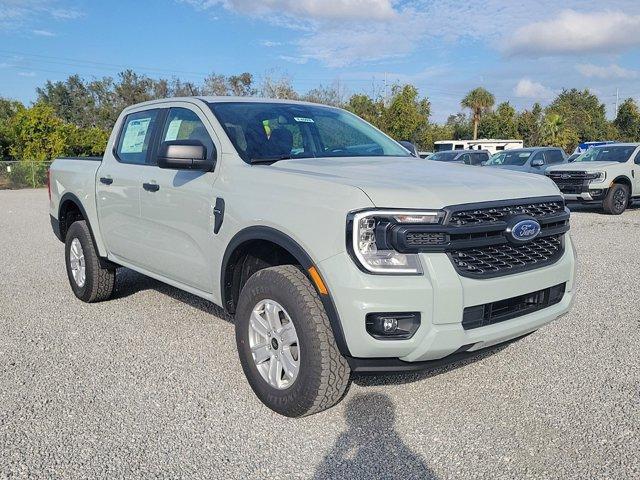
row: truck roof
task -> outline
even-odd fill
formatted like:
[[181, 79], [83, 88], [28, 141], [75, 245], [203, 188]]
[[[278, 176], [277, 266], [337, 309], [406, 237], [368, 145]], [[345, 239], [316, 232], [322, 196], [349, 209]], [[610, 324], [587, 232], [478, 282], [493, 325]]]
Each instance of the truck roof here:
[[174, 101], [189, 101], [198, 100], [207, 103], [221, 103], [236, 102], [259, 103], [271, 103], [294, 104], [321, 106], [331, 108], [337, 108], [326, 105], [303, 101], [286, 99], [280, 99], [260, 97], [234, 96], [191, 96], [189, 97], [171, 97], [147, 101], [131, 105], [125, 108], [125, 110], [162, 103]]

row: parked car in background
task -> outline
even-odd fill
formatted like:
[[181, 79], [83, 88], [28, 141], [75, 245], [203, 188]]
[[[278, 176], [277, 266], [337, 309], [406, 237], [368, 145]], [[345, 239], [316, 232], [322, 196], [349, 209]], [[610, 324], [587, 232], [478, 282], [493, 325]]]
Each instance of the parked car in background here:
[[499, 168], [530, 173], [544, 174], [547, 168], [552, 165], [557, 165], [567, 163], [567, 155], [562, 149], [553, 147], [531, 147], [511, 150], [494, 154], [485, 165], [489, 167]]
[[[569, 311], [574, 291], [575, 253], [569, 232], [569, 213], [557, 188], [545, 178], [431, 162], [428, 168], [395, 141], [348, 111], [311, 103], [243, 97], [190, 97], [151, 101], [125, 108], [116, 122], [102, 159], [74, 158], [56, 159], [49, 170], [50, 223], [58, 239], [63, 242], [68, 281], [75, 296], [85, 302], [106, 301], [114, 292], [117, 268], [126, 267], [218, 304], [235, 316], [236, 343], [242, 368], [252, 389], [264, 404], [283, 415], [298, 417], [327, 409], [343, 398], [352, 372], [385, 372], [432, 368], [482, 349], [528, 334]], [[62, 313], [69, 296], [62, 296], [58, 307]], [[210, 378], [212, 389], [220, 381]]]
[[489, 152], [485, 150], [452, 150], [437, 152], [428, 157], [428, 160], [442, 162], [455, 163], [478, 166], [481, 165], [489, 160]]
[[611, 144], [615, 143], [617, 142], [611, 141], [588, 141], [590, 142], [585, 142], [579, 143], [573, 153], [576, 154], [581, 154], [585, 152], [590, 148], [595, 146], [599, 146]]
[[437, 152], [451, 150], [485, 150], [492, 154], [501, 151], [524, 147], [523, 146], [523, 140], [507, 139], [509, 140], [498, 139], [478, 139], [476, 140], [444, 140], [434, 142], [434, 150]]
[[640, 143], [617, 143], [591, 147], [570, 164], [553, 167], [549, 168], [546, 173], [558, 186], [567, 201], [586, 203], [602, 204], [603, 210], [607, 213], [617, 215], [623, 213], [634, 197], [640, 197]]

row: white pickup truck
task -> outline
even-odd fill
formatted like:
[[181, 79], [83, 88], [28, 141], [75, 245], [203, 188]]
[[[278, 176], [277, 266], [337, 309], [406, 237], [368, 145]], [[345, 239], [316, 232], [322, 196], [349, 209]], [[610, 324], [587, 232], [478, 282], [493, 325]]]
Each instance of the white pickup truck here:
[[581, 154], [572, 162], [567, 164], [549, 167], [545, 173], [550, 178], [557, 184], [566, 201], [601, 205], [606, 213], [617, 215], [622, 214], [634, 199], [640, 197], [640, 143], [608, 143], [603, 145], [593, 146]]
[[546, 177], [430, 162], [413, 157], [402, 146], [356, 116], [336, 108], [291, 101], [208, 97], [160, 100], [132, 106], [123, 111], [114, 127], [103, 159], [56, 159], [50, 170], [50, 214], [54, 233], [64, 243], [69, 284], [77, 297], [86, 302], [107, 300], [113, 292], [117, 267], [127, 267], [214, 302], [235, 315], [236, 338], [240, 361], [251, 387], [265, 405], [287, 416], [302, 416], [328, 408], [343, 398], [352, 372], [383, 372], [429, 368], [458, 359], [481, 349], [528, 334], [568, 311], [574, 294], [575, 254], [569, 232], [569, 213], [556, 186]]

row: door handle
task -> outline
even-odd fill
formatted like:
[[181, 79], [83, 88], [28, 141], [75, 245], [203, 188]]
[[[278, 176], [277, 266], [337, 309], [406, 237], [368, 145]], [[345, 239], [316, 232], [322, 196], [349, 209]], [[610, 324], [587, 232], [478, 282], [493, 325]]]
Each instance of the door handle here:
[[159, 190], [160, 188], [161, 187], [157, 184], [153, 183], [143, 183], [143, 188], [147, 191], [151, 192], [155, 192]]
[[113, 183], [113, 179], [111, 178], [105, 177], [101, 177], [100, 180], [100, 182], [106, 185], [110, 185]]

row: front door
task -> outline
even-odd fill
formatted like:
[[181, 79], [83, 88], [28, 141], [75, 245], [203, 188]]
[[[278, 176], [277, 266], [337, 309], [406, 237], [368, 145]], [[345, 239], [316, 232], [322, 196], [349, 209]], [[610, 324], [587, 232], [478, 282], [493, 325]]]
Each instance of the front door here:
[[[216, 200], [214, 184], [216, 173], [191, 170], [162, 169], [153, 164], [143, 180], [147, 187], [141, 191], [141, 223], [147, 235], [145, 243], [147, 250], [141, 259], [148, 269], [168, 278], [209, 293], [213, 292], [214, 250], [214, 207]], [[196, 106], [185, 102], [184, 107], [169, 108], [157, 142], [176, 140], [199, 140], [205, 145], [208, 157], [216, 159], [216, 149], [209, 123]]]
[[143, 179], [149, 168], [148, 161], [151, 149], [153, 136], [159, 117], [160, 110], [154, 109], [128, 114], [123, 121], [119, 136], [112, 150], [105, 152], [105, 157], [97, 173], [96, 184], [97, 206], [100, 229], [108, 253], [134, 264], [144, 251], [145, 234], [140, 225], [140, 197]]
[[638, 150], [635, 155], [634, 163], [631, 165], [632, 173], [633, 191], [629, 194], [632, 196], [640, 196], [640, 150]]

